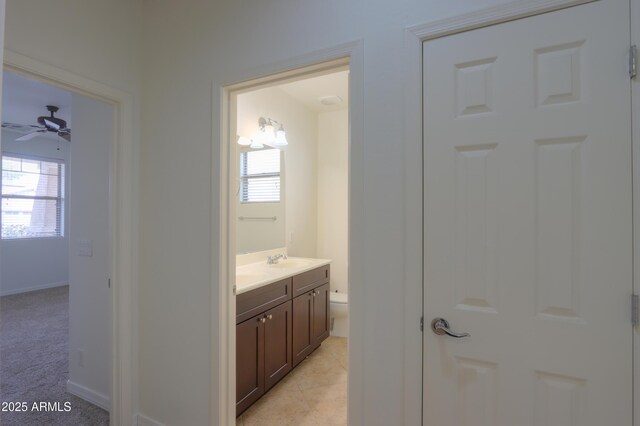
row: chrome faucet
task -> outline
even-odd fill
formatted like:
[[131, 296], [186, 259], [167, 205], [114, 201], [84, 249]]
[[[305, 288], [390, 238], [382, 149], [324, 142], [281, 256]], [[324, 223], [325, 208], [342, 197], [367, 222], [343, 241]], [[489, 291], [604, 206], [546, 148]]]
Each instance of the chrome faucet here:
[[277, 255], [269, 256], [268, 256], [267, 260], [267, 264], [271, 265], [276, 264], [278, 263], [279, 259], [287, 260], [287, 256], [284, 254], [275, 254]]

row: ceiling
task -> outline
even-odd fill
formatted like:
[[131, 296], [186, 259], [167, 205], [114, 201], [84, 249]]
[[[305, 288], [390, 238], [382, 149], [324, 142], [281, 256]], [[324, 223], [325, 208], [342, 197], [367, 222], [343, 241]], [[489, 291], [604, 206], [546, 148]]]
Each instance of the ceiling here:
[[[309, 109], [316, 112], [322, 112], [340, 110], [348, 108], [348, 81], [349, 71], [345, 70], [317, 77], [297, 81], [277, 86], [286, 93]], [[321, 103], [319, 99], [328, 96], [338, 96], [343, 100], [339, 104], [326, 106]]]
[[[72, 96], [71, 92], [31, 79], [6, 70], [3, 74], [2, 105], [2, 122], [26, 125], [37, 125], [37, 117], [47, 115], [46, 105], [55, 105], [61, 109], [54, 115], [67, 121], [67, 126], [71, 128], [71, 112]], [[50, 135], [55, 138], [54, 134]]]

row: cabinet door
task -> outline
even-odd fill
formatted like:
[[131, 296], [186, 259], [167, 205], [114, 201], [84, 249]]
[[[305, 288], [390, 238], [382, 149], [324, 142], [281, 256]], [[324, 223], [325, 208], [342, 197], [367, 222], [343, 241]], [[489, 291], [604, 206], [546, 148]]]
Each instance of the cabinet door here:
[[265, 315], [261, 314], [241, 323], [236, 326], [236, 415], [238, 416], [259, 398], [265, 391], [264, 358], [264, 324], [262, 321]]
[[313, 311], [313, 298], [311, 293], [307, 293], [293, 299], [293, 338], [292, 342], [293, 348], [293, 365], [294, 367], [302, 361], [313, 349], [313, 333], [312, 329], [313, 325], [312, 317]]
[[264, 359], [265, 373], [265, 393], [293, 368], [292, 356], [292, 302], [288, 301], [270, 310], [265, 313], [264, 333], [265, 351]]
[[315, 288], [313, 295], [313, 311], [312, 342], [313, 347], [316, 348], [330, 335], [330, 318], [329, 314], [330, 304], [330, 286], [328, 283]]

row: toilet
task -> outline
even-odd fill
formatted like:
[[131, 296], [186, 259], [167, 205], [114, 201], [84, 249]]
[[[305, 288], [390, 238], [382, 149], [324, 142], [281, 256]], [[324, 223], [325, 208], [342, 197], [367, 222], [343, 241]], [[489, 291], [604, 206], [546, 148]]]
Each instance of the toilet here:
[[348, 295], [345, 293], [334, 292], [330, 292], [330, 301], [331, 335], [339, 337], [348, 337]]

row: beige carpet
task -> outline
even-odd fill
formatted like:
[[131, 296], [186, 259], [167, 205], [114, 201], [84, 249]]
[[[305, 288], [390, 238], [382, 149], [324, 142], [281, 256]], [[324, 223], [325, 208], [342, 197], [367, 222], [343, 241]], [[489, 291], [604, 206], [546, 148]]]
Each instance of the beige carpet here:
[[[68, 286], [51, 289], [0, 297], [0, 400], [5, 409], [9, 408], [5, 403], [27, 402], [28, 412], [16, 412], [0, 411], [0, 425], [5, 426], [59, 425], [72, 426], [81, 425], [96, 426], [109, 424], [109, 414], [104, 410], [66, 392], [66, 384], [69, 372], [68, 365]], [[66, 403], [70, 403], [70, 411], [33, 411], [33, 402], [44, 402], [59, 403], [60, 408], [64, 410]]]

